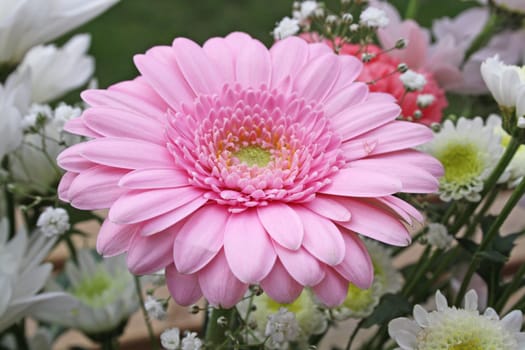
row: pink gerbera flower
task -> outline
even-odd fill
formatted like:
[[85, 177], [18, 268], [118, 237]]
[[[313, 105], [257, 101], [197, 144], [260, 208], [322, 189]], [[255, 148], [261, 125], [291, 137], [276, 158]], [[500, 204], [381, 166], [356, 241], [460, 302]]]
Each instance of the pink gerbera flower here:
[[344, 300], [349, 281], [363, 288], [370, 286], [373, 274], [371, 261], [358, 233], [392, 245], [407, 245], [411, 240], [404, 223], [422, 217], [415, 209], [392, 194], [399, 192], [429, 193], [437, 189], [442, 167], [434, 158], [411, 149], [431, 139], [433, 133], [425, 126], [396, 120], [401, 110], [390, 95], [369, 92], [366, 84], [353, 82], [361, 72], [362, 64], [354, 56], [336, 56], [326, 44], [311, 44], [294, 37], [279, 41], [269, 50], [246, 34], [234, 33], [224, 38], [212, 38], [201, 47], [187, 39], [177, 38], [171, 46], [158, 46], [134, 58], [141, 75], [137, 79], [115, 85], [106, 90], [88, 90], [81, 96], [92, 107], [67, 125], [68, 131], [94, 138], [65, 150], [57, 161], [67, 171], [59, 186], [60, 198], [81, 209], [110, 208], [97, 240], [97, 248], [105, 257], [126, 252], [129, 269], [136, 274], [147, 274], [166, 267], [167, 283], [172, 295], [179, 304], [192, 304], [204, 295], [212, 305], [231, 307], [239, 301], [250, 284], [259, 284], [270, 297], [285, 304], [294, 300], [305, 286], [310, 286], [322, 302], [335, 306]]

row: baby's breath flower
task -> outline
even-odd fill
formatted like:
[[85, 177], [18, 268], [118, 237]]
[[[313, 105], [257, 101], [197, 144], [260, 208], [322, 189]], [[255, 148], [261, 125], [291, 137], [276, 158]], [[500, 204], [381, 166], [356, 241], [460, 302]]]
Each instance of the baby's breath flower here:
[[29, 111], [23, 118], [21, 124], [24, 131], [29, 131], [44, 126], [52, 117], [53, 113], [51, 108], [49, 105], [39, 104], [36, 103], [31, 105]]
[[431, 105], [435, 100], [436, 99], [434, 95], [432, 94], [421, 94], [417, 96], [417, 103], [418, 107], [423, 108], [425, 108]]
[[269, 348], [282, 348], [283, 344], [292, 341], [296, 340], [299, 335], [300, 329], [296, 319], [294, 313], [290, 312], [285, 308], [280, 308], [277, 313], [269, 315], [265, 331], [265, 336], [269, 337]]
[[197, 333], [193, 332], [186, 332], [186, 333], [181, 343], [181, 350], [197, 350], [201, 349], [202, 345], [202, 340], [197, 337]]
[[316, 1], [311, 0], [307, 0], [300, 3], [297, 10], [293, 12], [293, 18], [297, 20], [301, 23], [305, 23], [315, 12], [319, 5]]
[[297, 19], [293, 19], [288, 17], [284, 17], [277, 25], [273, 32], [274, 37], [276, 40], [280, 40], [296, 34], [300, 31], [299, 21]]
[[37, 226], [44, 235], [49, 237], [56, 236], [60, 235], [66, 232], [70, 228], [69, 217], [67, 211], [62, 208], [58, 208], [48, 207], [42, 212], [37, 221]]
[[363, 11], [360, 16], [360, 23], [368, 27], [375, 28], [379, 28], [386, 27], [389, 23], [389, 19], [385, 12], [381, 9], [373, 7], [369, 7]]
[[405, 350], [461, 349], [476, 350], [517, 350], [525, 348], [525, 333], [520, 332], [523, 320], [522, 311], [515, 310], [509, 313], [501, 320], [495, 310], [488, 307], [482, 315], [478, 310], [478, 296], [474, 290], [470, 290], [466, 295], [464, 308], [449, 307], [446, 299], [438, 290], [436, 294], [436, 311], [428, 312], [418, 304], [414, 308], [414, 321], [407, 318], [397, 318], [391, 321], [388, 326], [388, 331], [391, 337]]
[[405, 73], [401, 74], [399, 78], [405, 87], [408, 91], [420, 91], [423, 89], [427, 82], [425, 76], [414, 71], [409, 69]]
[[162, 347], [167, 350], [175, 350], [179, 349], [180, 341], [180, 330], [177, 328], [169, 328], [171, 329], [167, 329], [162, 332], [160, 338]]
[[148, 295], [144, 304], [146, 310], [149, 317], [153, 319], [159, 320], [163, 320], [165, 319], [167, 315], [165, 307], [163, 303], [159, 300], [150, 295]]
[[439, 223], [429, 223], [428, 226], [428, 231], [426, 237], [427, 243], [439, 249], [444, 249], [450, 246], [453, 240], [453, 239], [448, 233], [447, 228], [443, 225]]

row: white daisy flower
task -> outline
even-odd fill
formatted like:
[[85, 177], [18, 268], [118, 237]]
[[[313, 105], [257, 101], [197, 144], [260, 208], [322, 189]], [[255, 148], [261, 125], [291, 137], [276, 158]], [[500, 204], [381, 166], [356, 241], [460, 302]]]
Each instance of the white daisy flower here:
[[493, 97], [501, 108], [506, 109], [512, 109], [516, 107], [517, 97], [520, 87], [525, 84], [525, 72], [519, 67], [512, 65], [508, 65], [502, 62], [497, 55], [487, 59], [481, 65], [481, 73], [484, 81]]
[[[94, 335], [104, 332], [113, 331], [122, 325], [139, 307], [139, 301], [135, 289], [133, 276], [128, 272], [124, 256], [118, 256], [97, 261], [90, 250], [84, 249], [78, 251], [78, 266], [71, 261], [66, 262], [65, 272], [70, 284], [67, 292], [79, 302], [77, 308], [68, 313], [47, 315], [46, 321], [60, 325], [77, 329], [89, 335]], [[51, 281], [48, 285], [50, 289], [62, 290], [61, 286]]]
[[[251, 344], [264, 341], [265, 337], [264, 332], [267, 328], [267, 325], [269, 321], [268, 317], [273, 314], [277, 314], [281, 308], [285, 308], [295, 315], [295, 319], [299, 328], [299, 333], [296, 342], [307, 346], [307, 340], [311, 335], [323, 333], [327, 327], [327, 319], [325, 314], [319, 307], [313, 298], [311, 292], [304, 290], [296, 300], [290, 304], [279, 304], [272, 299], [266, 294], [253, 297], [253, 304], [256, 309], [250, 312], [247, 322], [253, 322], [258, 326], [247, 340]], [[248, 297], [236, 305], [240, 314], [244, 319], [247, 314], [250, 306], [250, 301]]]
[[388, 326], [389, 335], [395, 340], [402, 350], [466, 349], [471, 350], [519, 350], [525, 348], [525, 333], [520, 332], [523, 320], [522, 311], [515, 310], [507, 314], [504, 318], [500, 319], [496, 311], [488, 307], [482, 315], [478, 310], [478, 296], [474, 290], [470, 290], [466, 295], [464, 308], [449, 307], [446, 299], [439, 290], [435, 293], [437, 311], [427, 312], [421, 305], [416, 305], [413, 312], [414, 320], [406, 318], [397, 318], [391, 321]]
[[[480, 200], [479, 192], [483, 190], [483, 182], [490, 174], [498, 162], [504, 150], [500, 135], [495, 134], [491, 125], [484, 125], [482, 118], [468, 119], [461, 117], [455, 126], [450, 120], [445, 121], [440, 131], [436, 133], [434, 139], [421, 147], [422, 150], [434, 156], [443, 164], [445, 173], [440, 179], [439, 196], [444, 201], [464, 199], [475, 202]], [[500, 178], [500, 182], [505, 181], [509, 174], [505, 174]]]
[[378, 304], [382, 296], [388, 293], [396, 293], [401, 289], [402, 283], [402, 275], [393, 265], [391, 255], [391, 251], [378, 243], [370, 240], [363, 240], [370, 255], [374, 269], [374, 281], [371, 287], [367, 289], [361, 289], [350, 283], [346, 299], [340, 307], [333, 309], [333, 313], [336, 318], [340, 320], [351, 318], [362, 318], [370, 315]]

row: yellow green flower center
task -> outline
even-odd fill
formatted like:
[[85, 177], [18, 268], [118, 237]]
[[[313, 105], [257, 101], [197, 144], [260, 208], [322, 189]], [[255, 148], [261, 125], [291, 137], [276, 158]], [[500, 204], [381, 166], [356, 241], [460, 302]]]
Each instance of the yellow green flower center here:
[[233, 157], [234, 156], [242, 162], [249, 166], [253, 166], [255, 165], [259, 167], [264, 167], [270, 162], [271, 158], [271, 154], [268, 150], [259, 146], [251, 145], [250, 146], [242, 147], [237, 151], [233, 153]]
[[478, 154], [476, 146], [472, 144], [453, 143], [449, 145], [436, 155], [443, 165], [445, 170], [444, 180], [449, 183], [466, 184], [470, 183], [470, 181], [480, 175], [484, 168], [484, 165]]
[[301, 296], [293, 302], [289, 304], [281, 304], [275, 301], [268, 297], [267, 300], [267, 308], [272, 311], [270, 313], [274, 313], [278, 312], [281, 307], [283, 307], [287, 309], [287, 310], [296, 314], [302, 309], [301, 305], [302, 299], [302, 293]]
[[358, 311], [365, 309], [374, 302], [373, 293], [372, 288], [366, 289], [361, 289], [354, 285], [355, 284], [350, 283], [345, 301], [343, 302], [343, 306], [351, 310]]
[[479, 340], [475, 339], [471, 340], [470, 340], [463, 342], [459, 343], [461, 344], [452, 345], [448, 350], [484, 350], [482, 346], [480, 344]]
[[95, 306], [97, 304], [97, 300], [108, 290], [111, 288], [112, 281], [111, 277], [106, 271], [102, 270], [98, 270], [91, 276], [81, 281], [72, 292], [76, 297], [84, 302], [89, 305]]

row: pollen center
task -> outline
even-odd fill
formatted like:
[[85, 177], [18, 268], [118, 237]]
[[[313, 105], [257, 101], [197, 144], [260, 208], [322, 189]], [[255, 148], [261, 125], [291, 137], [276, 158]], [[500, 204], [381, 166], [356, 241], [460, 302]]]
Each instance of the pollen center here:
[[445, 174], [444, 177], [446, 181], [460, 184], [462, 183], [467, 184], [475, 177], [479, 176], [483, 168], [482, 160], [478, 156], [476, 146], [469, 144], [450, 144], [437, 155], [437, 157], [443, 165], [445, 170]]
[[453, 345], [448, 349], [451, 350], [483, 350], [478, 340], [470, 340], [465, 342], [461, 342], [460, 344]]
[[237, 151], [233, 153], [233, 156], [249, 166], [253, 166], [255, 165], [259, 167], [265, 167], [271, 160], [271, 153], [267, 150], [259, 146], [252, 145], [243, 147]]

